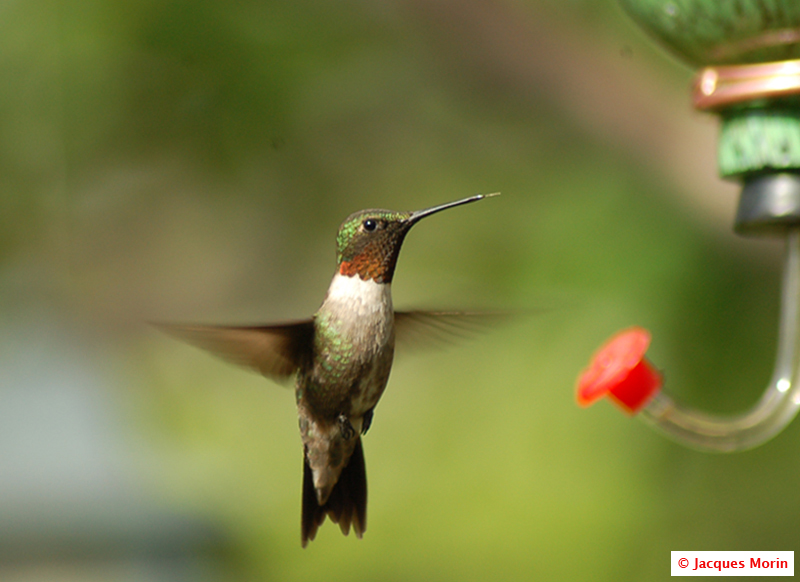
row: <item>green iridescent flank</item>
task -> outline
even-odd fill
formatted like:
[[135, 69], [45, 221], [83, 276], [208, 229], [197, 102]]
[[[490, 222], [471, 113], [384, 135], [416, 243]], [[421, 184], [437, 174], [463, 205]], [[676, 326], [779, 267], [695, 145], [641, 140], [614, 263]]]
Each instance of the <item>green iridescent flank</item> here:
[[375, 209], [368, 209], [351, 214], [340, 226], [337, 237], [337, 262], [340, 263], [344, 260], [351, 260], [353, 256], [347, 256], [347, 248], [353, 240], [359, 229], [363, 223], [367, 218], [372, 218], [377, 220], [394, 221], [401, 220], [409, 216], [410, 212], [399, 212], [387, 210]]
[[[328, 313], [320, 312], [317, 316], [317, 334], [315, 340], [315, 349], [318, 355], [317, 362], [325, 371], [325, 375], [335, 381], [343, 376], [348, 363], [352, 361], [354, 353], [354, 347], [352, 341], [339, 330], [341, 322]], [[306, 387], [319, 398], [320, 387], [312, 383]]]

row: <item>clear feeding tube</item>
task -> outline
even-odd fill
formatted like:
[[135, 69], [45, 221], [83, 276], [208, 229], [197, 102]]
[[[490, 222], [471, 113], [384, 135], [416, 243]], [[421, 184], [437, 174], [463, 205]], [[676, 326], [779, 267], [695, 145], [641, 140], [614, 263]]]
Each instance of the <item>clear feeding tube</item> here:
[[800, 409], [800, 346], [798, 340], [800, 309], [800, 229], [792, 228], [787, 231], [787, 247], [783, 279], [776, 363], [771, 381], [760, 401], [750, 410], [742, 414], [731, 416], [715, 416], [682, 407], [662, 392], [657, 392], [640, 411], [644, 418], [677, 442], [699, 450], [714, 452], [732, 452], [750, 449], [766, 442], [789, 424]]

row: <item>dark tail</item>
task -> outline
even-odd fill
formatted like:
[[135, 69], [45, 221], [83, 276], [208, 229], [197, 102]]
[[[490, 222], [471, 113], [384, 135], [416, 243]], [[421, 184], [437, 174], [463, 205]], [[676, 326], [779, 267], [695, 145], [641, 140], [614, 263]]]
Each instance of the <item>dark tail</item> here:
[[302, 531], [302, 546], [306, 547], [309, 541], [315, 538], [318, 528], [324, 521], [327, 514], [334, 523], [338, 523], [344, 535], [349, 535], [351, 523], [357, 537], [362, 538], [366, 525], [367, 480], [361, 439], [359, 436], [347, 465], [344, 468], [326, 503], [322, 506], [318, 506], [312, 472], [308, 462], [304, 458], [304, 468], [301, 525]]

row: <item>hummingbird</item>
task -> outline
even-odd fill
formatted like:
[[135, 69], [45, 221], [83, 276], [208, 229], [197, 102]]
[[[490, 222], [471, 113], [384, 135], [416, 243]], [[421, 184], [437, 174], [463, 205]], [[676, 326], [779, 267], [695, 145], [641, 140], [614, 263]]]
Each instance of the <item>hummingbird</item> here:
[[392, 304], [391, 285], [401, 247], [410, 229], [421, 220], [439, 212], [499, 194], [476, 195], [422, 210], [402, 212], [380, 209], [368, 209], [351, 214], [340, 226], [337, 237], [337, 267], [324, 300], [316, 313], [307, 319], [283, 323], [249, 326], [184, 325], [158, 324], [163, 331], [231, 362], [251, 369], [271, 379], [282, 381], [295, 377], [295, 394], [304, 460], [302, 494], [301, 541], [303, 548], [313, 539], [327, 516], [348, 536], [351, 526], [359, 539], [366, 530], [367, 480], [361, 437], [369, 431], [376, 406], [386, 387], [393, 362], [396, 338], [412, 336], [414, 342], [418, 339], [413, 330], [422, 328], [432, 332], [464, 328], [483, 314], [471, 312], [396, 311]]

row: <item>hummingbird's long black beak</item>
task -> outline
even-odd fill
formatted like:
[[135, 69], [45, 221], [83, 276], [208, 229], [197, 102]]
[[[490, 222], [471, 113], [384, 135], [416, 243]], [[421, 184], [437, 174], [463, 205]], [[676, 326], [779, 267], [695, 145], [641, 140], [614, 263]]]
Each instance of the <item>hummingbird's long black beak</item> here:
[[444, 210], [458, 206], [470, 203], [491, 197], [497, 196], [501, 193], [497, 192], [496, 193], [486, 194], [480, 194], [426, 209], [413, 212], [411, 214], [405, 222], [410, 226], [414, 224], [423, 218]]

